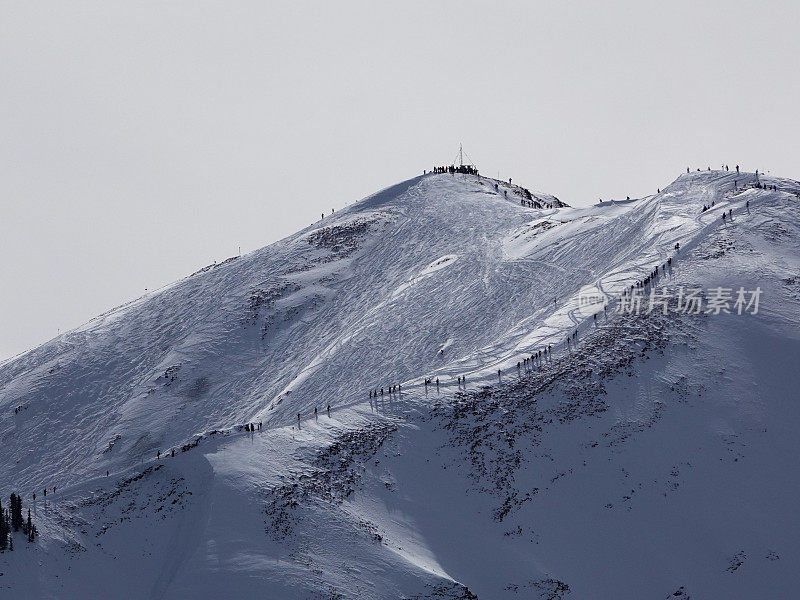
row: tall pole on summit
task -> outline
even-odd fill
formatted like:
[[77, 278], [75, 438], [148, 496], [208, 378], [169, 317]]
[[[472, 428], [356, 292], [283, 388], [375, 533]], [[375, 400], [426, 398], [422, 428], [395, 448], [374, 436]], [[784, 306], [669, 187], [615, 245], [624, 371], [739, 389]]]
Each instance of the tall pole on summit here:
[[463, 144], [460, 144], [459, 153], [459, 158], [460, 166], [463, 166]]

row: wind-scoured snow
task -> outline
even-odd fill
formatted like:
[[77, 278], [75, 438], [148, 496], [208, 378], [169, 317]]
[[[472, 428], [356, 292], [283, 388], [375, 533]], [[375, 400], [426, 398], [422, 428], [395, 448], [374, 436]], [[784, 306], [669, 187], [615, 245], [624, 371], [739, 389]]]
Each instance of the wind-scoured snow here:
[[[800, 423], [796, 402], [800, 381], [800, 183], [785, 179], [712, 171], [683, 175], [655, 196], [574, 209], [549, 196], [474, 175], [428, 174], [388, 188], [264, 249], [217, 264], [108, 313], [0, 366], [0, 494], [21, 493], [42, 534], [34, 545], [15, 541], [15, 551], [0, 554], [0, 591], [13, 597], [196, 598], [200, 597], [353, 598], [545, 598], [790, 597], [800, 586], [797, 498], [800, 488], [795, 435]], [[760, 311], [754, 314], [616, 314], [615, 299], [672, 257], [657, 286], [762, 289]], [[581, 304], [580, 292], [588, 285], [607, 295], [611, 304], [595, 318]], [[550, 344], [549, 359], [519, 362]], [[260, 422], [261, 430], [244, 431], [243, 424]], [[44, 503], [43, 487], [58, 488]]]

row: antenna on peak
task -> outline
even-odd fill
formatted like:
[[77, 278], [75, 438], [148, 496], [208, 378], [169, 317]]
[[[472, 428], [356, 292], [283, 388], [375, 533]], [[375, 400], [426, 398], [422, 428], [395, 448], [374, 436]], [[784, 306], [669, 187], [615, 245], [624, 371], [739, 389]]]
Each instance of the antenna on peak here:
[[448, 173], [453, 174], [458, 173], [472, 175], [478, 175], [478, 170], [475, 164], [473, 163], [467, 154], [466, 159], [470, 162], [464, 163], [465, 154], [463, 150], [463, 145], [459, 143], [459, 151], [450, 166], [435, 166], [430, 173], [437, 174]]
[[465, 166], [464, 159], [465, 154], [463, 150], [463, 144], [459, 143], [459, 151], [456, 157], [453, 162], [454, 166], [457, 163], [459, 167], [463, 167], [468, 166], [475, 167], [474, 163], [468, 155], [466, 157], [469, 162]]

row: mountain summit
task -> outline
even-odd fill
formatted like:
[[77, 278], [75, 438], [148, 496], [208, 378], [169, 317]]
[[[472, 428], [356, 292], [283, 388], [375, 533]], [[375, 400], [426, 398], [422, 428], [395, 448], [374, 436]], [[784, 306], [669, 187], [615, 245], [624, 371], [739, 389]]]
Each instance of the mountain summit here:
[[792, 507], [800, 490], [800, 472], [795, 466], [800, 352], [800, 183], [756, 174], [709, 171], [686, 174], [649, 197], [573, 209], [554, 197], [477, 175], [432, 173], [391, 186], [261, 250], [217, 264], [126, 304], [0, 366], [0, 498], [18, 492], [33, 513], [40, 536], [0, 555], [0, 590], [14, 598], [503, 598], [788, 597], [800, 587], [800, 517]]

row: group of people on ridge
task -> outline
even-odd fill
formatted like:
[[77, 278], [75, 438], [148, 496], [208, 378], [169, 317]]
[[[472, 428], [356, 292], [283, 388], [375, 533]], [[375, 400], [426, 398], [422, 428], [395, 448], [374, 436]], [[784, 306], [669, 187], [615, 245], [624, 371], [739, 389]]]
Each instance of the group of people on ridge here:
[[432, 173], [436, 174], [449, 173], [453, 174], [458, 173], [474, 175], [478, 175], [478, 171], [477, 167], [470, 165], [450, 165], [448, 166], [438, 166], [433, 168]]

